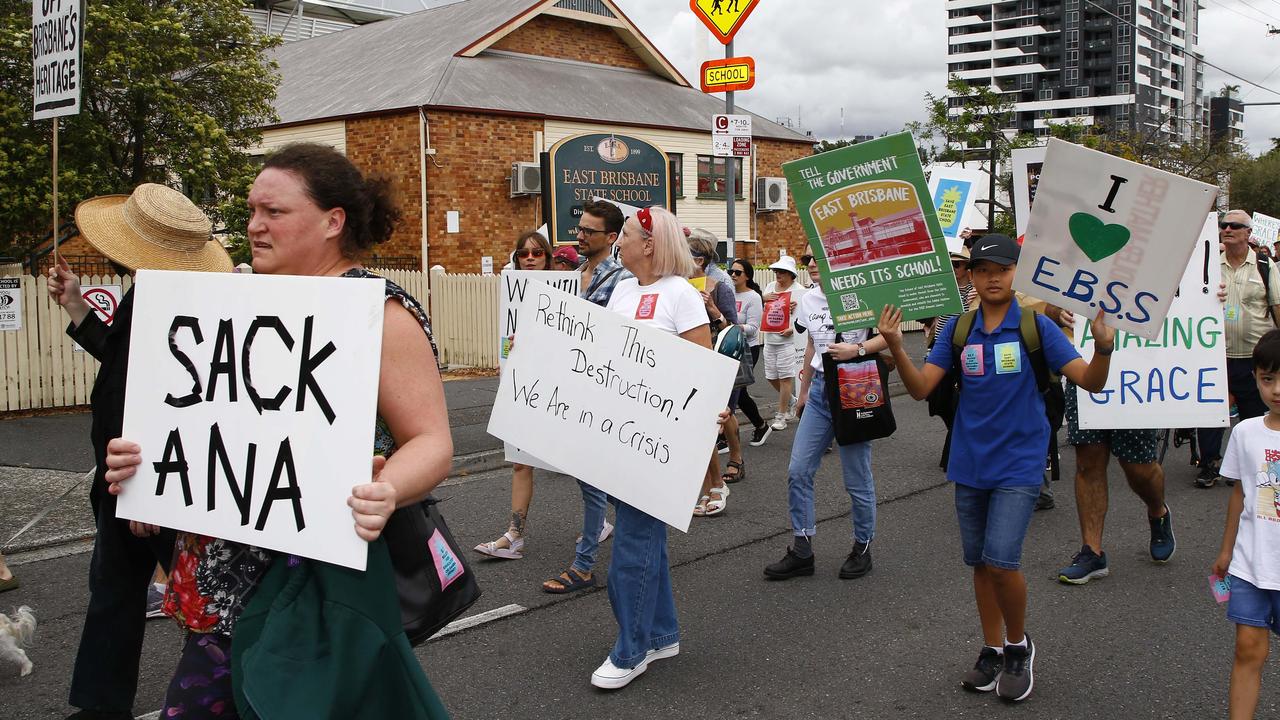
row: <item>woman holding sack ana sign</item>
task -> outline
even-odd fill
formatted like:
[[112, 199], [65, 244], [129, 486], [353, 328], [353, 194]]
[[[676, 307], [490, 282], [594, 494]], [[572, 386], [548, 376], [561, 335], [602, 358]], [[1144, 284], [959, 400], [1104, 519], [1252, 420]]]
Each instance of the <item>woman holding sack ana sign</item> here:
[[[817, 287], [801, 299], [795, 322], [807, 330], [809, 338], [801, 373], [801, 387], [796, 410], [802, 412], [795, 435], [788, 472], [790, 516], [794, 538], [783, 559], [766, 567], [763, 574], [773, 581], [814, 574], [812, 538], [816, 532], [814, 476], [833, 438], [838, 440], [845, 488], [852, 502], [852, 549], [839, 571], [840, 579], [858, 579], [873, 569], [869, 547], [875, 533], [876, 501], [869, 439], [886, 436], [893, 431], [892, 414], [888, 406], [886, 371], [876, 354], [888, 347], [884, 339], [865, 330], [836, 334], [826, 295]], [[816, 284], [819, 272], [817, 261], [811, 259], [807, 271]], [[870, 416], [864, 421], [849, 421], [857, 415]]]
[[[283, 702], [292, 717], [447, 717], [414, 656], [396, 618], [384, 617], [396, 604], [396, 587], [385, 540], [379, 541], [395, 509], [418, 504], [447, 474], [453, 456], [443, 391], [425, 312], [417, 301], [388, 280], [377, 406], [378, 416], [371, 479], [354, 478], [350, 499], [355, 532], [370, 543], [368, 566], [364, 574], [214, 538], [182, 532], [164, 609], [189, 632], [161, 716], [185, 718], [267, 716]], [[330, 147], [296, 143], [268, 157], [249, 194], [248, 236], [257, 273], [362, 278], [374, 277], [358, 261], [371, 247], [388, 239], [400, 214], [391, 202], [389, 182], [365, 179], [349, 160]], [[140, 447], [122, 438], [109, 442], [106, 479], [117, 496], [142, 460]], [[292, 636], [287, 649], [269, 646], [271, 621], [307, 628], [323, 637]], [[250, 703], [244, 696], [242, 679], [289, 690], [260, 694]], [[282, 588], [312, 582], [288, 602], [274, 602]], [[283, 612], [312, 610], [326, 622], [305, 623]], [[365, 683], [332, 683], [335, 678], [366, 678]], [[295, 664], [271, 662], [282, 650]], [[305, 598], [324, 596], [318, 607], [305, 605]], [[324, 614], [339, 601], [346, 614]], [[306, 655], [309, 648], [325, 648], [314, 657]]]
[[[646, 670], [649, 663], [679, 654], [679, 631], [670, 574], [665, 523], [621, 501], [612, 498], [616, 508], [616, 525], [607, 592], [619, 629], [613, 649], [603, 664], [592, 673], [591, 684], [604, 689], [621, 689]], [[694, 273], [694, 263], [675, 215], [659, 207], [642, 209], [625, 222], [619, 244], [621, 264], [635, 276], [618, 283], [607, 309], [638, 323], [676, 335], [704, 347], [712, 347], [707, 314], [701, 294], [685, 279]]]

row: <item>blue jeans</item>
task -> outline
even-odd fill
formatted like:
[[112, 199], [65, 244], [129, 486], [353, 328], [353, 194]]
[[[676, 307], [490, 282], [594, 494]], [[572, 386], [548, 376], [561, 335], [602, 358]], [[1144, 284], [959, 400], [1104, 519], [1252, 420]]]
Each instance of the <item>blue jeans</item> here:
[[619, 630], [618, 637], [609, 658], [619, 668], [633, 668], [641, 662], [649, 650], [666, 646], [679, 641], [679, 630], [671, 583], [667, 546], [667, 524], [623, 502], [611, 499], [615, 506], [616, 521], [607, 591]]
[[[814, 477], [821, 463], [824, 452], [834, 439], [834, 426], [824, 390], [825, 385], [823, 375], [818, 372], [812, 380], [809, 394], [794, 439], [788, 473], [790, 517], [794, 534], [811, 537], [816, 534], [816, 523], [814, 499]], [[838, 446], [842, 467], [844, 484], [852, 503], [853, 540], [857, 542], [868, 543], [874, 538], [876, 517], [876, 497], [871, 465], [871, 447], [869, 442]]]
[[955, 504], [965, 564], [971, 566], [986, 565], [1007, 570], [1018, 570], [1024, 541], [1040, 490], [1038, 485], [1009, 486], [986, 489], [955, 483]]
[[607, 500], [606, 493], [579, 480], [578, 483], [582, 492], [584, 512], [583, 517], [582, 539], [577, 543], [575, 558], [572, 567], [584, 574], [591, 572], [595, 564], [599, 543], [599, 537], [604, 525]]

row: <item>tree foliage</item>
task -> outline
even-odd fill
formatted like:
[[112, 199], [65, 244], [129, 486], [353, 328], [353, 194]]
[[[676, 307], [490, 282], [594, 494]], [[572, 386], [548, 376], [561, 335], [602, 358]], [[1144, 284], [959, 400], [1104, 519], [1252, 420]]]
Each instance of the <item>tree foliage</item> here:
[[[95, 0], [86, 4], [81, 113], [59, 120], [59, 195], [65, 221], [78, 201], [100, 194], [127, 193], [142, 182], [159, 182], [185, 190], [221, 226], [224, 221], [221, 199], [245, 194], [255, 168], [245, 151], [261, 138], [256, 129], [276, 119], [273, 104], [279, 77], [263, 53], [280, 40], [256, 33], [239, 0]], [[48, 234], [51, 199], [50, 155], [52, 122], [32, 121], [31, 0], [0, 0], [0, 197], [0, 253], [7, 242], [11, 252], [26, 250]]]
[[1278, 145], [1258, 158], [1244, 162], [1232, 175], [1230, 183], [1230, 202], [1233, 207], [1261, 213], [1275, 217], [1280, 217], [1280, 141], [1273, 141]]

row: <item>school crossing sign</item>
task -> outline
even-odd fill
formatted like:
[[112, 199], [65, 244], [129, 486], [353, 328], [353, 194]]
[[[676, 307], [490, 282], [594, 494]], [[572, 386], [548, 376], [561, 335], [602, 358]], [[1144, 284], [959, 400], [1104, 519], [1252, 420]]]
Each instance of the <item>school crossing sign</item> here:
[[728, 45], [760, 0], [690, 0], [690, 7], [693, 12], [722, 44]]

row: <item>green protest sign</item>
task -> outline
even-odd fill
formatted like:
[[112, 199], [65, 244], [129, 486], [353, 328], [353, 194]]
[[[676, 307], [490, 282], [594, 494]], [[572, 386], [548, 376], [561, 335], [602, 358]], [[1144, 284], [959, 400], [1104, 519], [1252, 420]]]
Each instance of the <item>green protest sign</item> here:
[[813, 255], [818, 258], [822, 283], [838, 332], [875, 326], [884, 304], [900, 306], [905, 320], [962, 312], [963, 308], [948, 256], [946, 243], [933, 206], [913, 138], [907, 132], [784, 163], [783, 169]]

